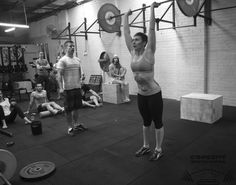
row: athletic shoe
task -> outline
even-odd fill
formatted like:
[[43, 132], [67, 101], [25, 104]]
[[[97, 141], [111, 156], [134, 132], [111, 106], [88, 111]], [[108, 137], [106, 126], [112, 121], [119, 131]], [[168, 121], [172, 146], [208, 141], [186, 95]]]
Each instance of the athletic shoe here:
[[69, 128], [67, 133], [69, 134], [67, 135], [74, 136], [74, 132], [73, 128]]
[[161, 151], [154, 150], [154, 151], [149, 159], [151, 161], [155, 161], [162, 157], [163, 156], [163, 152]]
[[89, 129], [82, 124], [77, 124], [79, 125], [75, 125], [75, 130], [78, 131], [85, 131]]
[[2, 127], [3, 129], [7, 129], [8, 127], [8, 126], [4, 124]]
[[128, 98], [124, 100], [124, 103], [129, 103], [131, 100]]
[[149, 147], [144, 147], [144, 146], [140, 148], [135, 154], [136, 157], [140, 157], [149, 153], [151, 152], [149, 151], [151, 151]]

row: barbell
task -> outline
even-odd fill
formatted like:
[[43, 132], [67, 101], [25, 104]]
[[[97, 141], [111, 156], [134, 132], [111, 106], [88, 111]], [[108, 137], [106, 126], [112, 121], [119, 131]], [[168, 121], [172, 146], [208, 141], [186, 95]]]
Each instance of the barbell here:
[[[107, 3], [103, 5], [102, 6], [99, 10], [97, 16], [100, 27], [105, 31], [109, 33], [119, 32], [120, 31], [121, 23], [121, 17], [122, 15], [123, 17], [124, 13], [120, 13], [120, 10], [114, 5], [110, 3]], [[202, 5], [205, 0], [176, 0], [179, 7], [179, 8], [184, 15], [190, 17], [196, 16], [199, 12]], [[138, 9], [132, 10], [131, 11], [132, 13], [137, 11], [145, 9], [150, 7], [151, 6], [146, 6]], [[170, 2], [174, 2], [174, 0], [167, 0], [159, 3], [160, 5], [166, 3]]]
[[17, 162], [15, 156], [10, 152], [6, 150], [2, 149], [0, 149], [0, 185], [4, 184], [11, 185], [9, 181], [13, 176], [15, 172], [17, 166]]

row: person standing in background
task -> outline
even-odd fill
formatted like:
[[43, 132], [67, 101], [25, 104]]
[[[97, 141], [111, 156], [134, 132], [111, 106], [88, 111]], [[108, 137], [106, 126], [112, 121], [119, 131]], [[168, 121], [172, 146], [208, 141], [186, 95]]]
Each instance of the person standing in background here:
[[37, 74], [36, 83], [40, 83], [43, 84], [44, 88], [47, 92], [47, 97], [50, 102], [51, 97], [50, 96], [50, 86], [49, 82], [50, 84], [49, 75], [49, 69], [51, 69], [51, 67], [48, 61], [46, 60], [48, 59], [44, 59], [44, 54], [43, 52], [39, 52], [39, 57], [36, 61], [35, 64], [36, 62], [36, 66]]

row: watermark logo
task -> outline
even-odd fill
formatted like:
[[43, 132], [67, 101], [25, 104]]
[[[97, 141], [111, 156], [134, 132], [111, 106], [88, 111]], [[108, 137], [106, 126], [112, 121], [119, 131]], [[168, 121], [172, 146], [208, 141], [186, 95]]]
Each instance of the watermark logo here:
[[198, 185], [219, 185], [234, 184], [235, 182], [234, 171], [231, 169], [225, 169], [226, 160], [226, 156], [224, 155], [192, 155], [190, 156], [190, 160], [191, 164], [195, 167], [191, 170], [186, 170], [183, 175], [182, 179], [185, 183], [189, 184]]

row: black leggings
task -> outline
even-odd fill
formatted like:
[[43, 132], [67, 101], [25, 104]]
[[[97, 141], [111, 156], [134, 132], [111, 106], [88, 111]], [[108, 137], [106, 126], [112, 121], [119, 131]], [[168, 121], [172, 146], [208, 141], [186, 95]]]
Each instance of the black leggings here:
[[6, 123], [9, 123], [14, 122], [15, 119], [18, 113], [19, 117], [23, 119], [25, 116], [23, 112], [20, 108], [19, 106], [15, 105], [13, 106], [11, 106], [11, 110], [12, 110], [10, 114], [10, 115], [5, 116], [4, 113], [2, 106], [0, 106], [0, 119], [1, 121], [5, 119]]
[[143, 119], [143, 123], [145, 127], [149, 127], [151, 124], [154, 120], [155, 128], [158, 129], [162, 128], [163, 124], [162, 120], [163, 108], [163, 104], [162, 95], [161, 91], [153, 95], [147, 96], [145, 96], [138, 94], [138, 105], [139, 111]]

